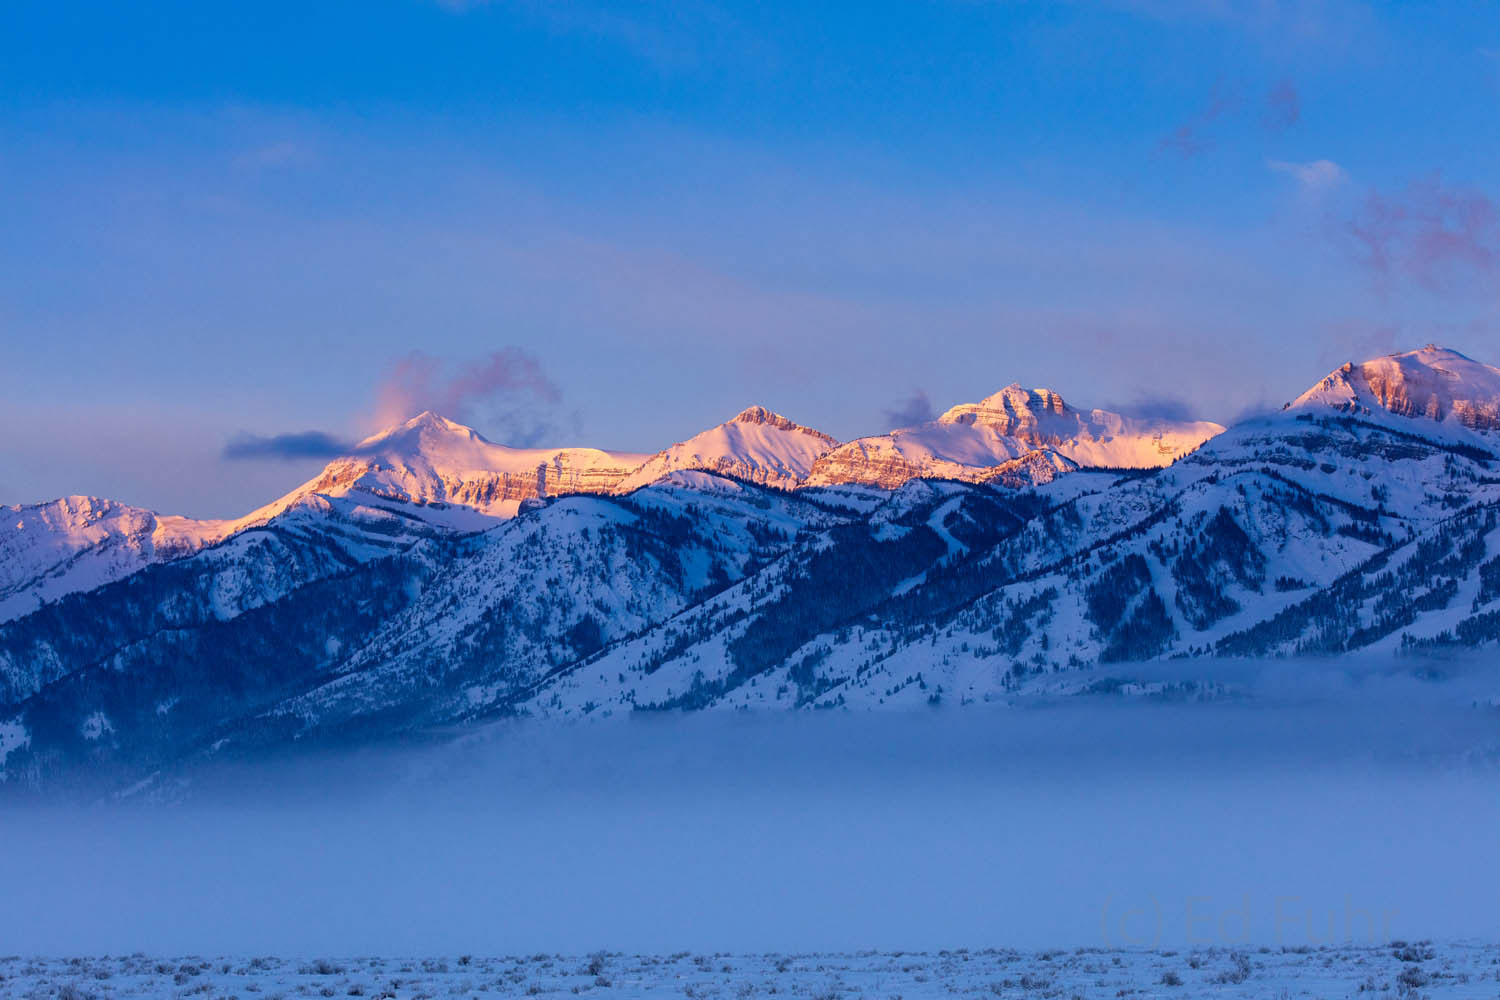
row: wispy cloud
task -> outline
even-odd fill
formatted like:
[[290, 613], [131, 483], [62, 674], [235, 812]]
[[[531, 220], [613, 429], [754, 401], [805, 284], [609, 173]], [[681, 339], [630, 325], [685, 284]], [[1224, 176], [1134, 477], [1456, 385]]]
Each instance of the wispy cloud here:
[[1449, 184], [1437, 173], [1393, 193], [1371, 191], [1343, 226], [1342, 234], [1357, 260], [1382, 284], [1408, 280], [1430, 291], [1453, 291], [1475, 278], [1488, 281], [1500, 274], [1500, 209], [1483, 191]]
[[1217, 24], [1242, 32], [1268, 46], [1315, 46], [1326, 51], [1330, 47], [1347, 47], [1375, 33], [1374, 19], [1368, 6], [1358, 0], [1111, 0], [1114, 6], [1163, 22], [1199, 22]]
[[1337, 324], [1328, 331], [1327, 346], [1318, 359], [1330, 370], [1348, 362], [1359, 362], [1396, 353], [1408, 344], [1407, 332], [1389, 324], [1371, 325], [1364, 323], [1346, 323]]
[[909, 398], [882, 412], [882, 416], [888, 428], [902, 428], [929, 422], [935, 418], [936, 414], [932, 403], [927, 393], [919, 388]]
[[1129, 403], [1111, 404], [1105, 408], [1138, 417], [1184, 422], [1198, 419], [1196, 412], [1188, 401], [1176, 396], [1161, 394], [1139, 395]]
[[[1238, 129], [1244, 132], [1248, 116], [1240, 93], [1250, 88], [1242, 82], [1227, 86], [1222, 84], [1216, 88], [1210, 101], [1199, 111], [1158, 139], [1157, 148], [1159, 152], [1175, 153], [1185, 158], [1191, 158], [1213, 150], [1226, 134]], [[1282, 79], [1265, 93], [1259, 123], [1269, 133], [1282, 133], [1296, 126], [1301, 120], [1301, 95], [1292, 80]]]
[[1337, 164], [1325, 158], [1308, 162], [1296, 162], [1276, 160], [1268, 160], [1268, 166], [1273, 170], [1292, 178], [1304, 193], [1317, 197], [1343, 184], [1347, 179], [1347, 173]]
[[1176, 154], [1186, 158], [1192, 158], [1214, 149], [1215, 140], [1210, 131], [1215, 123], [1238, 112], [1240, 102], [1237, 95], [1231, 91], [1217, 92], [1207, 106], [1158, 140], [1157, 151]]
[[1274, 132], [1284, 131], [1299, 123], [1301, 116], [1301, 105], [1299, 92], [1291, 80], [1282, 80], [1275, 85], [1266, 96], [1263, 122], [1268, 129]]
[[375, 407], [377, 426], [391, 426], [427, 409], [458, 421], [487, 427], [513, 445], [528, 446], [537, 443], [554, 428], [555, 409], [562, 401], [562, 393], [533, 355], [517, 347], [506, 347], [487, 356], [453, 365], [417, 351], [397, 362], [377, 389]]
[[313, 150], [304, 144], [291, 140], [279, 140], [247, 148], [234, 156], [233, 165], [238, 170], [251, 172], [302, 167], [313, 164], [317, 160]]
[[[460, 363], [447, 363], [418, 351], [396, 361], [374, 391], [374, 429], [381, 430], [394, 426], [426, 410], [474, 426], [505, 443], [522, 447], [536, 445], [556, 429], [557, 411], [563, 395], [534, 356], [517, 347], [508, 347], [483, 357]], [[360, 443], [319, 429], [267, 435], [240, 432], [223, 448], [222, 457], [230, 461], [327, 459], [360, 453]]]
[[437, 6], [458, 15], [498, 6], [528, 18], [552, 34], [580, 36], [617, 46], [656, 69], [668, 73], [688, 71], [728, 58], [747, 63], [765, 56], [764, 41], [751, 35], [740, 22], [719, 6], [704, 0], [679, 0], [673, 3], [647, 3], [625, 6], [596, 0], [504, 0], [434, 0]]
[[1500, 83], [1500, 47], [1483, 47], [1477, 50], [1483, 65], [1484, 75], [1488, 77], [1491, 83]]

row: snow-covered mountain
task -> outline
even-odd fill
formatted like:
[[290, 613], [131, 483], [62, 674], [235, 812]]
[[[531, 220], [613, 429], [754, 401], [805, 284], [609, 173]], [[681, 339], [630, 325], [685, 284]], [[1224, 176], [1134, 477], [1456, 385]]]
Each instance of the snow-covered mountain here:
[[1453, 350], [1430, 344], [1420, 350], [1373, 359], [1358, 365], [1348, 363], [1335, 370], [1288, 405], [1288, 409], [1318, 410], [1327, 407], [1366, 417], [1386, 412], [1400, 417], [1423, 418], [1451, 427], [1455, 426], [1486, 434], [1500, 432], [1500, 370], [1473, 360]]
[[912, 465], [889, 487], [877, 476], [818, 474], [844, 446], [758, 408], [653, 458], [577, 450], [524, 453], [490, 444], [464, 427], [427, 415], [370, 440], [305, 486], [243, 520], [204, 527], [88, 500], [6, 511], [18, 524], [4, 544], [6, 599], [30, 601], [0, 626], [0, 774], [27, 788], [81, 772], [118, 784], [191, 761], [297, 743], [390, 739], [512, 714], [569, 717], [626, 712], [747, 707], [870, 707], [1010, 699], [1020, 692], [1106, 690], [1128, 683], [1133, 660], [1463, 647], [1500, 643], [1500, 445], [1485, 419], [1500, 399], [1500, 371], [1435, 348], [1339, 368], [1282, 412], [1233, 425], [1164, 425], [1068, 408], [1054, 394], [1013, 389], [882, 440]]
[[943, 478], [982, 483], [1031, 452], [1044, 452], [1047, 460], [1029, 465], [1038, 484], [1079, 466], [1138, 468], [1164, 466], [1225, 429], [1218, 424], [1128, 417], [1098, 409], [1084, 411], [1068, 406], [1059, 394], [1047, 389], [1026, 389], [1013, 384], [977, 403], [956, 405], [932, 422], [878, 436], [857, 439], [820, 457], [807, 481], [810, 486], [855, 482], [892, 488], [911, 478]]
[[150, 564], [190, 554], [230, 533], [233, 523], [163, 516], [144, 509], [94, 497], [71, 496], [48, 503], [0, 508], [0, 622], [15, 618], [67, 594], [92, 589], [135, 572]]
[[316, 478], [238, 519], [202, 520], [164, 515], [97, 497], [72, 497], [33, 506], [0, 508], [0, 622], [23, 615], [61, 597], [105, 585], [157, 563], [182, 558], [250, 530], [264, 527], [290, 514], [326, 520], [330, 526], [358, 522], [361, 534], [385, 532], [390, 537], [479, 531], [516, 514], [524, 500], [558, 494], [612, 491], [649, 456], [585, 448], [515, 449], [491, 443], [469, 428], [428, 412], [358, 443], [351, 455], [331, 461]]
[[628, 493], [680, 470], [703, 470], [782, 489], [857, 483], [891, 487], [914, 477], [949, 478], [1014, 487], [1044, 483], [1079, 466], [1160, 464], [1220, 428], [1211, 424], [1169, 424], [1069, 409], [1054, 393], [1009, 388], [979, 404], [955, 407], [934, 423], [842, 446], [832, 437], [757, 406], [652, 456], [587, 448], [517, 449], [492, 443], [472, 429], [428, 411], [360, 442], [349, 455], [332, 460], [317, 476], [274, 501], [233, 520], [198, 520], [160, 514], [105, 499], [74, 497], [34, 506], [0, 509], [0, 623], [22, 615], [63, 596], [107, 584], [153, 564], [189, 555], [296, 509], [317, 509], [333, 499], [367, 519], [390, 516], [422, 522], [433, 530], [460, 533], [485, 530], [497, 520], [515, 516], [524, 501], [568, 494]]
[[760, 406], [751, 406], [725, 423], [700, 433], [653, 456], [618, 484], [621, 492], [647, 485], [676, 470], [705, 470], [765, 485], [793, 488], [803, 483], [819, 457], [838, 445], [837, 440], [821, 432], [800, 425]]
[[447, 503], [469, 508], [491, 516], [514, 516], [522, 500], [552, 495], [610, 492], [648, 456], [586, 448], [542, 449], [516, 449], [489, 442], [472, 429], [427, 411], [398, 426], [362, 441], [351, 456], [332, 461], [319, 476], [291, 496], [311, 494], [344, 495], [357, 491], [388, 499], [420, 504]]

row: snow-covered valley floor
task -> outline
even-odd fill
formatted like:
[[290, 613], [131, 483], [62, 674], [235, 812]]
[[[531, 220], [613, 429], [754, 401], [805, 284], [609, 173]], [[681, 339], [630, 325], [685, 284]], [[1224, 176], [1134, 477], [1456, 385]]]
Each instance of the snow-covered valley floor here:
[[605, 997], [751, 998], [756, 997], [876, 998], [915, 997], [1073, 997], [1276, 998], [1495, 997], [1500, 994], [1500, 945], [1399, 943], [1379, 945], [1231, 949], [1015, 951], [1003, 949], [924, 952], [735, 955], [682, 953], [666, 956], [601, 953], [579, 956], [316, 959], [167, 957], [145, 956], [57, 959], [0, 958], [0, 998], [220, 997], [358, 997], [409, 998], [594, 995]]

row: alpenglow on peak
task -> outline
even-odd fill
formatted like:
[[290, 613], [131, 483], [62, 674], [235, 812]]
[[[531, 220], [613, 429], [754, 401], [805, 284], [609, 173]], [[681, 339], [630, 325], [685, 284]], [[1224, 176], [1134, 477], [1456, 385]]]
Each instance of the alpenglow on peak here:
[[1405, 418], [1423, 418], [1486, 433], [1500, 431], [1500, 369], [1478, 362], [1452, 349], [1429, 344], [1420, 349], [1340, 366], [1291, 402], [1286, 409], [1311, 409], [1330, 407], [1345, 413], [1371, 415], [1382, 411]]

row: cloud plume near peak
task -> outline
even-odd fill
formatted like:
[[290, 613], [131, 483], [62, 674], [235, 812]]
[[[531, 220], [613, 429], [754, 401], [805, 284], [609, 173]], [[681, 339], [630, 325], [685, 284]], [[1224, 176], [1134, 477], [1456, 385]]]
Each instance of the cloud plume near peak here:
[[355, 443], [320, 431], [307, 431], [270, 435], [258, 435], [243, 433], [235, 436], [223, 449], [223, 458], [231, 460], [251, 460], [268, 459], [289, 461], [318, 458], [329, 459], [350, 453], [357, 447]]
[[1107, 409], [1141, 418], [1186, 422], [1200, 419], [1193, 407], [1186, 399], [1166, 394], [1141, 394], [1128, 402], [1107, 405]]
[[[506, 444], [522, 447], [534, 446], [555, 431], [562, 394], [534, 356], [513, 345], [466, 362], [450, 363], [417, 351], [396, 361], [374, 390], [371, 430], [385, 430], [427, 410], [471, 426]], [[221, 453], [225, 460], [277, 460], [330, 459], [359, 452], [358, 441], [322, 430], [265, 435], [242, 433], [231, 439]]]
[[506, 347], [481, 358], [454, 366], [417, 351], [396, 362], [377, 390], [375, 411], [377, 428], [389, 427], [427, 410], [468, 424], [491, 422], [521, 444], [532, 444], [552, 426], [547, 414], [562, 402], [562, 394], [534, 356], [518, 347]]
[[937, 414], [927, 393], [922, 390], [916, 390], [908, 399], [882, 412], [883, 419], [889, 428], [904, 428], [933, 421]]

